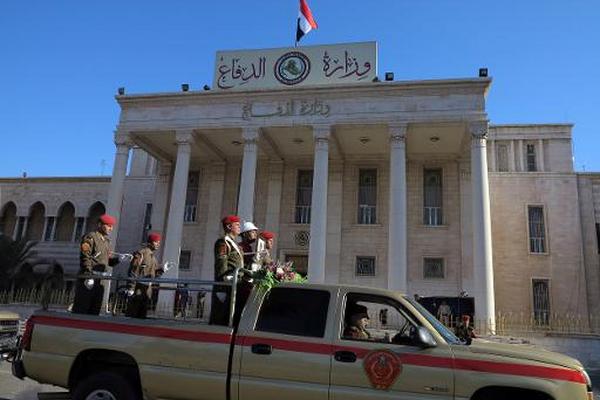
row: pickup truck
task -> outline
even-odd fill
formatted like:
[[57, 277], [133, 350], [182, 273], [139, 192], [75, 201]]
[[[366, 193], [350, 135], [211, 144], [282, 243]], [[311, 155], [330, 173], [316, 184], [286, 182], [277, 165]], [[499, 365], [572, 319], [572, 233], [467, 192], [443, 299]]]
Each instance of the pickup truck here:
[[[253, 289], [241, 313], [238, 323], [224, 326], [190, 320], [138, 319], [116, 316], [92, 316], [42, 311], [36, 312], [28, 321], [13, 368], [13, 375], [68, 388], [74, 400], [168, 399], [295, 400], [421, 399], [527, 400], [592, 400], [591, 381], [580, 363], [572, 358], [536, 348], [486, 342], [476, 339], [470, 344], [464, 343], [413, 299], [394, 291], [345, 285], [281, 284], [269, 290]], [[368, 339], [356, 339], [345, 336], [349, 308], [358, 306], [368, 309]], [[385, 321], [377, 320], [382, 310], [387, 310]]]

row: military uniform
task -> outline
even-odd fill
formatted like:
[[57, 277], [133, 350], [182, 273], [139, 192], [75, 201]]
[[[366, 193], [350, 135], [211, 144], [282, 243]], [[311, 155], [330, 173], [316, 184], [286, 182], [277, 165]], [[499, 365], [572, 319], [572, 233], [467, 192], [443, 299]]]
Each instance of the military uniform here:
[[346, 327], [343, 334], [344, 338], [348, 338], [360, 340], [371, 340], [371, 336], [369, 332], [365, 330], [355, 326], [349, 326], [347, 327]]
[[[147, 246], [133, 254], [133, 258], [131, 262], [128, 275], [133, 278], [155, 278], [158, 267], [158, 263], [154, 255], [154, 250]], [[128, 302], [126, 315], [130, 317], [141, 318], [146, 318], [148, 303], [152, 295], [152, 284], [138, 283], [132, 284], [134, 292]]]
[[[92, 272], [110, 272], [112, 266], [116, 265], [119, 261], [118, 257], [111, 257], [110, 239], [99, 231], [95, 231], [87, 234], [82, 239], [80, 249], [80, 274], [92, 274]], [[94, 280], [94, 285], [88, 289], [84, 283], [85, 279], [79, 279], [76, 284], [75, 293], [75, 297], [72, 312], [77, 313], [98, 315], [101, 307], [104, 290], [104, 283], [99, 280]]]

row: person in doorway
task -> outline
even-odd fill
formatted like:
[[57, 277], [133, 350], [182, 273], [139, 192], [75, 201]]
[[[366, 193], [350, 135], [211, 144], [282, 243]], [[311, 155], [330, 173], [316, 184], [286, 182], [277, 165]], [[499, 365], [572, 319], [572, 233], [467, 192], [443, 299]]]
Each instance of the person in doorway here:
[[442, 300], [442, 301], [437, 311], [437, 319], [445, 325], [449, 327], [452, 319], [452, 310], [445, 300]]
[[[156, 272], [158, 269], [158, 262], [155, 257], [155, 252], [160, 247], [161, 237], [159, 233], [149, 233], [146, 245], [134, 253], [129, 269], [128, 276], [134, 278], [156, 278]], [[148, 304], [152, 296], [152, 285], [148, 283], [143, 283], [137, 282], [132, 284], [133, 293], [128, 302], [126, 316], [137, 318], [145, 318], [147, 314]]]
[[[113, 227], [116, 223], [116, 219], [108, 214], [104, 214], [99, 219], [96, 231], [89, 233], [82, 238], [80, 249], [80, 275], [91, 275], [95, 272], [110, 272], [113, 266], [117, 265], [120, 261], [119, 257], [112, 254], [109, 236], [113, 229]], [[102, 303], [104, 292], [104, 283], [97, 279], [78, 279], [76, 285], [74, 303], [72, 309], [72, 313], [99, 315]]]

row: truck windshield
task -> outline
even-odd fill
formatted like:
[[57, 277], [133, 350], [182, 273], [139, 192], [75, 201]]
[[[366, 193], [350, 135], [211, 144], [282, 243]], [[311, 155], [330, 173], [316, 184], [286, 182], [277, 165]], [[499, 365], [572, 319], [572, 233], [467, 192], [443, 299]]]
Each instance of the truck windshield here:
[[448, 344], [464, 344], [460, 339], [455, 336], [453, 332], [438, 320], [426, 309], [420, 304], [416, 301], [408, 297], [403, 298], [412, 305], [425, 317], [441, 336], [445, 339]]

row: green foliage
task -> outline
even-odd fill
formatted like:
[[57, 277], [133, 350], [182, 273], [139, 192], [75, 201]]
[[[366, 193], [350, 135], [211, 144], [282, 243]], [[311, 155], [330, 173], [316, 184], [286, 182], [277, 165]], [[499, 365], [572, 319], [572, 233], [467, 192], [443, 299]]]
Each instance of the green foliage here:
[[30, 255], [30, 250], [38, 243], [34, 241], [28, 241], [24, 239], [15, 240], [5, 235], [0, 235], [0, 285], [8, 283], [19, 271], [20, 268], [25, 261]]
[[279, 284], [284, 282], [297, 283], [303, 283], [308, 280], [294, 270], [292, 261], [284, 264], [278, 262], [270, 265], [254, 273], [253, 278], [256, 285], [260, 290], [267, 291]]

